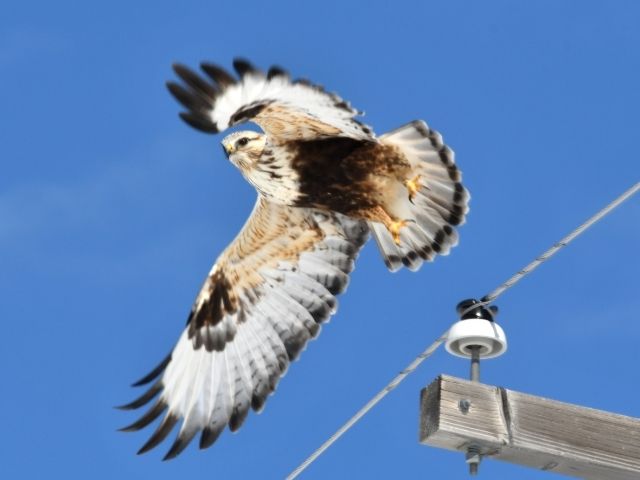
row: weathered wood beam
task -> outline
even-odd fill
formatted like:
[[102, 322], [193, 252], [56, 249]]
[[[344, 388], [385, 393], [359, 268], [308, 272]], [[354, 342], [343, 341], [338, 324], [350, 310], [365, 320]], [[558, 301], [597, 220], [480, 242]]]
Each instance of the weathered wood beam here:
[[633, 418], [529, 395], [505, 389], [442, 375], [421, 391], [420, 443], [465, 452], [469, 446], [476, 446], [484, 456], [539, 469], [587, 479], [640, 480], [640, 419]]

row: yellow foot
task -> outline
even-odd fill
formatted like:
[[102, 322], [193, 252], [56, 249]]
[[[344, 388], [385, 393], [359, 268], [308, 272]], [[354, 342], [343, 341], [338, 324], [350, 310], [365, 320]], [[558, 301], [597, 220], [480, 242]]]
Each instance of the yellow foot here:
[[417, 193], [423, 186], [421, 182], [422, 175], [419, 174], [409, 180], [405, 181], [405, 185], [409, 192], [409, 199], [412, 204], [414, 198]]
[[401, 220], [397, 221], [393, 221], [388, 225], [388, 229], [390, 232], [396, 245], [400, 245], [400, 231], [402, 227], [406, 226], [409, 222], [405, 220]]

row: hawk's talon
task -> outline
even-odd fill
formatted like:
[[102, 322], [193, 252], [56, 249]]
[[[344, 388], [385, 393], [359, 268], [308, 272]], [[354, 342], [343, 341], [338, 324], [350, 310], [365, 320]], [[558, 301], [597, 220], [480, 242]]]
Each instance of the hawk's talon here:
[[396, 245], [400, 245], [401, 241], [400, 240], [400, 231], [402, 227], [406, 226], [410, 222], [406, 220], [397, 220], [399, 221], [394, 221], [387, 227], [392, 236], [393, 240]]
[[409, 180], [405, 180], [405, 185], [409, 192], [409, 199], [412, 204], [414, 203], [413, 200], [418, 191], [423, 187], [421, 180], [422, 176], [423, 175], [419, 174]]

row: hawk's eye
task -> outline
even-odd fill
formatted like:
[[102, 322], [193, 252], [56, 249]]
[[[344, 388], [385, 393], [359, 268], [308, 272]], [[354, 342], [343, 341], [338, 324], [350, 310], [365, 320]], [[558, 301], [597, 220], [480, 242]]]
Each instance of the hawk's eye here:
[[243, 147], [247, 145], [249, 141], [250, 140], [246, 137], [242, 137], [236, 142], [236, 146], [239, 147]]

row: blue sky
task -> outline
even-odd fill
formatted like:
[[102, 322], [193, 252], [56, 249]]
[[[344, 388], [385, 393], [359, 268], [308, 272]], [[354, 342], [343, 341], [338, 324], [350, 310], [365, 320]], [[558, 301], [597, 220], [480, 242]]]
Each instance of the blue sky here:
[[[283, 478], [456, 318], [454, 308], [461, 299], [482, 296], [640, 178], [637, 144], [640, 104], [640, 6], [634, 1], [598, 2], [253, 2], [4, 2], [0, 8], [0, 160], [0, 350], [2, 438], [0, 442], [0, 475], [4, 478], [196, 478]], [[367, 112], [366, 121], [381, 133], [418, 117], [426, 120], [454, 149], [472, 198], [471, 212], [454, 252], [417, 272], [388, 273], [372, 243], [365, 247], [337, 315], [292, 367], [261, 415], [252, 415], [238, 434], [225, 433], [214, 447], [202, 453], [192, 446], [175, 462], [159, 462], [168, 445], [139, 458], [134, 454], [150, 433], [126, 434], [115, 432], [135, 417], [111, 408], [139, 394], [128, 386], [162, 359], [177, 339], [193, 299], [213, 260], [239, 230], [254, 203], [254, 191], [222, 156], [218, 137], [200, 134], [178, 121], [178, 106], [163, 87], [175, 60], [194, 66], [204, 59], [226, 65], [239, 54], [264, 67], [276, 63], [327, 86]], [[483, 381], [517, 390], [639, 417], [637, 366], [639, 293], [640, 198], [633, 199], [500, 299], [500, 320], [510, 339], [506, 356], [483, 363]], [[441, 373], [466, 377], [468, 364], [440, 351], [312, 466], [302, 478], [467, 478], [462, 455], [421, 446], [417, 442], [419, 390]], [[480, 468], [484, 478], [543, 479], [550, 475], [488, 460]]]

